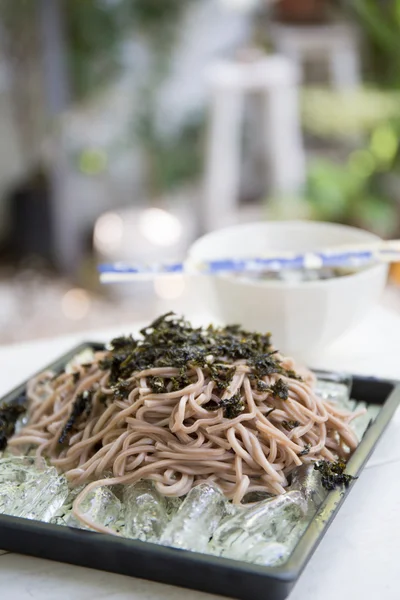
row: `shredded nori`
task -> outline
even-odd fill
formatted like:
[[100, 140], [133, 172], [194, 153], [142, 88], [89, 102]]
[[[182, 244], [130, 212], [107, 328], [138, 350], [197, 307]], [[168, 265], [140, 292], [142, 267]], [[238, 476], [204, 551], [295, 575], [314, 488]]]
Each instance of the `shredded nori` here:
[[14, 434], [16, 421], [21, 414], [25, 412], [26, 408], [23, 403], [8, 404], [4, 404], [0, 406], [0, 452], [6, 448], [8, 439]]
[[219, 406], [219, 404], [215, 401], [212, 400], [202, 405], [202, 409], [203, 408], [209, 411], [214, 411], [218, 410]]
[[299, 381], [303, 381], [302, 377], [295, 372], [294, 370], [290, 369], [285, 372], [286, 376], [292, 379], [298, 380]]
[[179, 376], [170, 378], [171, 386], [171, 391], [177, 391], [182, 389], [186, 387], [191, 383], [189, 378], [188, 378], [186, 374]]
[[148, 378], [147, 382], [153, 393], [166, 393], [167, 391], [164, 378], [158, 376], [154, 376]]
[[316, 462], [314, 465], [314, 469], [318, 470], [321, 474], [321, 482], [324, 488], [331, 491], [337, 487], [348, 487], [349, 483], [356, 478], [346, 473], [345, 474], [346, 464], [344, 460], [339, 460], [335, 462], [330, 462], [322, 460]]
[[284, 420], [283, 422], [282, 420], [282, 425], [286, 430], [290, 431], [300, 425], [300, 422], [295, 420]]
[[303, 450], [299, 452], [298, 456], [303, 456], [308, 454], [311, 448], [311, 444], [310, 443], [306, 443]]
[[[264, 334], [248, 332], [237, 325], [221, 327], [194, 328], [189, 322], [169, 312], [153, 321], [150, 325], [141, 330], [142, 339], [135, 339], [131, 336], [121, 336], [112, 340], [109, 349], [109, 354], [99, 363], [102, 370], [110, 370], [109, 382], [119, 397], [126, 397], [129, 392], [129, 385], [124, 387], [124, 382], [132, 377], [133, 373], [155, 368], [165, 367], [178, 369], [179, 374], [171, 377], [152, 376], [148, 378], [148, 383], [153, 393], [165, 393], [169, 391], [176, 391], [190, 385], [189, 371], [196, 367], [201, 367], [215, 384], [215, 392], [221, 392], [228, 390], [236, 369], [231, 363], [239, 359], [246, 360], [252, 368], [251, 378], [257, 381], [257, 388], [261, 391], [269, 391], [277, 398], [284, 400], [288, 398], [288, 386], [280, 378], [272, 387], [263, 382], [262, 378], [276, 373], [289, 377], [298, 378], [293, 371], [287, 371], [282, 365], [277, 353], [271, 346], [270, 333]], [[224, 417], [233, 419], [245, 410], [245, 403], [239, 393], [227, 399], [209, 402], [202, 407], [212, 411], [223, 407]]]
[[229, 386], [231, 382], [235, 372], [235, 367], [230, 367], [226, 365], [221, 365], [211, 365], [209, 368], [211, 379], [215, 382], [217, 390], [226, 390]]
[[129, 381], [122, 381], [124, 380], [120, 381], [112, 387], [112, 389], [116, 398], [121, 399], [125, 399], [127, 398], [132, 387], [132, 383]]
[[275, 373], [282, 373], [283, 369], [280, 364], [274, 356], [278, 351], [273, 351], [268, 353], [252, 354], [248, 359], [249, 364], [253, 366], [256, 375], [260, 378], [264, 376], [268, 376]]
[[262, 380], [260, 379], [258, 379], [256, 385], [256, 389], [261, 392], [269, 391], [269, 385]]
[[232, 419], [238, 416], [245, 410], [245, 406], [244, 401], [241, 396], [239, 392], [230, 398], [222, 400], [218, 402], [212, 400], [201, 406], [210, 411], [215, 411], [222, 407], [223, 409], [223, 415], [225, 418]]
[[283, 400], [287, 400], [289, 395], [289, 388], [287, 384], [281, 379], [278, 379], [275, 384], [274, 384], [270, 387], [270, 391], [271, 391], [273, 396], [279, 399]]
[[105, 404], [107, 403], [107, 401], [110, 397], [111, 396], [104, 393], [98, 393], [97, 398], [100, 403]]
[[154, 320], [150, 325], [141, 330], [143, 340], [135, 340], [132, 336], [115, 338], [110, 344], [110, 355], [100, 362], [100, 367], [105, 370], [110, 369], [110, 381], [112, 385], [131, 376], [132, 372], [159, 367], [171, 367], [180, 369], [180, 377], [185, 377], [188, 368], [196, 366], [209, 369], [210, 375], [219, 390], [227, 389], [234, 371], [224, 365], [213, 365], [210, 357], [217, 358], [221, 361], [233, 361], [244, 358], [252, 366], [258, 378], [275, 373], [279, 373], [291, 377], [297, 377], [293, 372], [285, 370], [271, 347], [270, 334], [253, 333], [242, 329], [237, 325], [222, 327], [194, 328], [186, 321], [170, 312]]
[[78, 395], [73, 403], [70, 415], [66, 425], [65, 425], [58, 441], [60, 444], [64, 443], [68, 435], [73, 428], [76, 422], [84, 413], [89, 414], [92, 405], [93, 390], [86, 390]]
[[219, 406], [223, 406], [223, 414], [225, 418], [232, 419], [240, 415], [245, 409], [245, 405], [243, 400], [239, 392], [230, 398], [220, 401]]

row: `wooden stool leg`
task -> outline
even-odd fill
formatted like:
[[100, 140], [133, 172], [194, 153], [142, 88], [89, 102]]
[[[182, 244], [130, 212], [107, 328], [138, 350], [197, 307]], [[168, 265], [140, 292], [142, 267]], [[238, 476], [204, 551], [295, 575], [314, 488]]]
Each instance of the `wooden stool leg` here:
[[205, 189], [201, 219], [201, 225], [205, 231], [209, 231], [225, 224], [228, 218], [237, 208], [241, 166], [241, 131], [243, 100], [242, 92], [236, 89], [219, 87], [213, 91], [209, 130], [206, 153], [205, 178]]
[[271, 150], [269, 158], [270, 159], [272, 188], [274, 193], [291, 195], [300, 193], [305, 181], [305, 160], [299, 116], [297, 87], [294, 85], [282, 86], [270, 90], [266, 102], [266, 117], [265, 121], [266, 133], [270, 140], [269, 146]]

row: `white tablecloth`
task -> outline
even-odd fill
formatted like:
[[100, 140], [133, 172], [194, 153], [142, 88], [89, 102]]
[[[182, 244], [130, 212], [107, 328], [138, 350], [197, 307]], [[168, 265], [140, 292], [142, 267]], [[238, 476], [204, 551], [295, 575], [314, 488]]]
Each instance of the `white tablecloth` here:
[[[400, 410], [393, 419], [364, 471], [289, 597], [290, 600], [339, 600], [355, 599], [370, 600], [398, 600], [400, 596], [398, 577], [400, 550]], [[39, 559], [7, 553], [0, 556], [0, 597], [21, 600], [101, 600], [196, 600], [218, 598], [214, 596], [145, 581]], [[400, 379], [400, 315], [378, 306], [362, 324], [321, 355], [314, 358], [311, 366]], [[86, 339], [108, 340], [116, 332], [111, 330], [89, 335], [76, 335], [39, 342], [0, 347], [0, 391], [1, 395], [79, 341]], [[126, 326], [125, 331], [138, 328]]]

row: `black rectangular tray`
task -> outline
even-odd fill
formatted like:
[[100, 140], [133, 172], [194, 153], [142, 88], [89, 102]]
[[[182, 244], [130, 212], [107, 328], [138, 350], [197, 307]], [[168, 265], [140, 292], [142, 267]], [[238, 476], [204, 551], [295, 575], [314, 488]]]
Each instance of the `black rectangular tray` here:
[[[278, 567], [265, 567], [244, 562], [133, 540], [4, 515], [0, 515], [0, 547], [5, 550], [146, 579], [245, 600], [282, 600], [287, 596], [318, 545], [343, 502], [357, 480], [354, 480], [347, 490], [330, 492], [285, 564]], [[397, 382], [366, 377], [353, 376], [352, 398], [368, 403], [381, 404], [382, 408], [375, 420], [367, 430], [360, 444], [348, 463], [347, 472], [354, 476], [358, 476], [400, 402], [400, 386]], [[60, 372], [72, 357], [87, 347], [98, 349], [104, 346], [88, 342], [76, 347], [46, 368]], [[18, 402], [25, 389], [26, 381], [4, 397], [1, 402]]]

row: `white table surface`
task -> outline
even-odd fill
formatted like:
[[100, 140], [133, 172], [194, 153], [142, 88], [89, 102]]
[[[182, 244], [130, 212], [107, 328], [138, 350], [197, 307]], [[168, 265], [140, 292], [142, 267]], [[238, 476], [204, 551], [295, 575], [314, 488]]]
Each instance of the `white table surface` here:
[[[398, 577], [400, 550], [400, 412], [398, 410], [368, 464], [301, 577], [290, 595], [288, 600], [359, 600], [398, 600], [400, 596]], [[219, 597], [146, 581], [0, 551], [0, 597], [21, 600], [90, 600], [94, 599], [131, 600], [210, 600]], [[357, 373], [400, 379], [400, 315], [378, 306], [362, 324], [313, 361], [315, 367], [350, 371]], [[87, 339], [109, 339], [119, 330], [77, 335], [31, 343], [0, 347], [0, 396], [78, 342]], [[125, 332], [138, 328], [126, 326]]]

